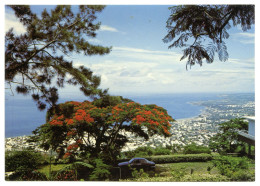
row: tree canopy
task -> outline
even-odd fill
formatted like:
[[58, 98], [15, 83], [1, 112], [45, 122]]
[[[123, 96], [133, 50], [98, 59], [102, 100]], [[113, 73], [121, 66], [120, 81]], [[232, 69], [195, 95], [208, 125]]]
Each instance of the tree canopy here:
[[105, 105], [105, 99], [98, 99], [92, 102], [87, 101], [81, 102], [70, 101], [59, 105], [55, 112], [50, 114], [48, 122], [40, 127], [34, 132], [39, 141], [41, 141], [41, 146], [45, 148], [45, 150], [52, 149], [59, 153], [59, 158], [65, 158], [79, 156], [84, 156], [88, 153], [93, 157], [102, 156], [103, 159], [109, 160], [110, 163], [115, 161], [121, 150], [129, 139], [127, 133], [142, 137], [147, 140], [151, 136], [155, 134], [163, 135], [166, 137], [171, 135], [169, 131], [171, 125], [169, 122], [174, 121], [171, 116], [169, 116], [166, 110], [155, 105], [142, 105], [123, 98], [108, 96], [110, 103]]
[[248, 122], [245, 121], [241, 118], [235, 118], [223, 123], [219, 124], [219, 132], [214, 136], [210, 139], [210, 142], [209, 147], [212, 149], [216, 150], [221, 153], [232, 153], [236, 151], [238, 146], [244, 146], [243, 141], [242, 143], [239, 139], [238, 141], [238, 131], [247, 131], [248, 129]]
[[255, 16], [254, 5], [183, 5], [170, 7], [171, 14], [167, 21], [167, 26], [168, 33], [163, 40], [166, 43], [170, 43], [169, 48], [178, 47], [183, 48], [184, 46], [183, 55], [180, 60], [187, 59], [186, 67], [197, 64], [202, 65], [204, 59], [208, 63], [212, 63], [214, 60], [215, 53], [217, 53], [220, 60], [225, 62], [228, 58], [227, 47], [224, 40], [229, 38], [228, 30], [233, 26], [240, 25], [243, 31], [250, 30], [255, 21]]
[[74, 53], [78, 53], [86, 55], [103, 55], [109, 53], [112, 48], [91, 44], [89, 39], [96, 37], [96, 31], [100, 28], [100, 23], [95, 23], [97, 16], [95, 15], [103, 10], [105, 6], [84, 5], [78, 6], [78, 10], [66, 5], [59, 5], [51, 11], [44, 9], [39, 16], [32, 12], [30, 6], [26, 5], [9, 5], [10, 8], [14, 10], [16, 16], [26, 29], [26, 33], [19, 35], [15, 35], [12, 28], [5, 34], [5, 80], [12, 92], [16, 86], [16, 92], [24, 94], [31, 94], [32, 98], [36, 101], [39, 109], [42, 110], [46, 108], [46, 104], [53, 106], [56, 104], [59, 96], [57, 87], [62, 88], [65, 84], [80, 85], [80, 89], [86, 96], [106, 94], [107, 90], [104, 91], [98, 88], [100, 81], [100, 77], [93, 74], [91, 70], [82, 66], [78, 68], [74, 67], [72, 61], [67, 57]]

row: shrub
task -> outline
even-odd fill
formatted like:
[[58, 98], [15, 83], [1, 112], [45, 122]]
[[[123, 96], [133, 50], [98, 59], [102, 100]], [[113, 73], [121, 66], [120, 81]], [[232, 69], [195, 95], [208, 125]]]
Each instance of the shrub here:
[[249, 165], [249, 160], [247, 158], [243, 157], [242, 158], [238, 157], [223, 156], [219, 156], [221, 157], [218, 157], [213, 160], [213, 164], [219, 171], [221, 175], [225, 175], [226, 176], [231, 177], [233, 173], [240, 170], [241, 169], [246, 170], [244, 169], [248, 169]]
[[94, 160], [95, 164], [94, 169], [90, 176], [90, 180], [95, 181], [99, 181], [108, 179], [110, 175], [111, 174], [109, 170], [110, 170], [111, 167], [108, 165], [104, 163], [102, 159], [96, 159]]
[[131, 172], [133, 178], [138, 178], [136, 179], [141, 178], [148, 178], [149, 176], [149, 174], [143, 171], [145, 170], [141, 169], [139, 170], [135, 169]]
[[75, 170], [66, 170], [64, 171], [63, 171], [57, 174], [54, 179], [56, 181], [77, 181], [77, 177], [76, 172]]
[[187, 145], [184, 147], [184, 154], [196, 154], [205, 153], [210, 154], [211, 152], [211, 150], [207, 147], [195, 144], [196, 143], [191, 143], [193, 144]]
[[249, 170], [243, 170], [241, 169], [237, 171], [232, 173], [230, 177], [232, 181], [255, 181], [255, 174], [251, 172], [247, 171]]
[[16, 151], [6, 152], [5, 157], [5, 171], [7, 172], [12, 171], [31, 170], [38, 168], [40, 165], [44, 163], [44, 159], [42, 155], [40, 153], [26, 150], [24, 151]]
[[65, 166], [57, 172], [54, 175], [54, 180], [61, 181], [74, 181], [79, 180], [86, 177], [85, 176], [84, 174], [83, 176], [81, 172], [85, 172], [83, 173], [86, 174], [90, 172], [94, 167], [91, 165], [87, 163], [78, 161], [71, 164], [69, 164]]
[[9, 176], [9, 177], [6, 178], [7, 181], [46, 181], [48, 180], [45, 174], [38, 172], [40, 171], [32, 170], [20, 170], [22, 171], [17, 171]]
[[128, 151], [123, 153], [126, 157], [131, 158], [139, 156], [150, 156], [154, 154], [154, 149], [150, 147], [139, 147], [134, 150], [130, 151]]
[[237, 157], [221, 156], [223, 157], [219, 157], [214, 160], [213, 161], [213, 165], [216, 166], [219, 171], [221, 175], [224, 175], [228, 177], [233, 181], [253, 181], [255, 180], [255, 176], [254, 171], [252, 172], [249, 171], [249, 166], [250, 160], [245, 157]]
[[170, 155], [171, 154], [171, 150], [166, 148], [160, 147], [158, 147], [154, 149], [153, 155]]
[[203, 162], [207, 161], [212, 160], [213, 156], [209, 154], [186, 154], [184, 155], [168, 155], [156, 156], [146, 157], [146, 159], [147, 159], [154, 162], [158, 164], [169, 163], [187, 162]]

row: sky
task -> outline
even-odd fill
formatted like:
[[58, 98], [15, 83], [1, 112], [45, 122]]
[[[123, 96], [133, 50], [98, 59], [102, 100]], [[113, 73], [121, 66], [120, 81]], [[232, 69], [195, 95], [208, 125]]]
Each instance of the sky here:
[[[109, 88], [109, 93], [119, 95], [160, 94], [213, 92], [255, 92], [255, 27], [253, 26], [251, 30], [244, 33], [240, 27], [229, 29], [230, 37], [226, 40], [229, 56], [228, 61], [224, 62], [219, 61], [216, 54], [215, 61], [211, 64], [204, 63], [201, 68], [198, 64], [186, 70], [186, 60], [180, 61], [183, 49], [176, 48], [168, 49], [169, 43], [164, 43], [162, 40], [167, 33], [166, 22], [171, 12], [167, 9], [172, 5], [108, 5], [102, 12], [98, 14], [98, 21], [101, 22], [101, 28], [97, 33], [97, 37], [90, 39], [91, 43], [106, 46], [112, 46], [112, 50], [108, 55], [102, 56], [94, 56], [72, 55], [70, 59], [76, 67], [83, 65], [91, 69], [97, 75], [101, 76], [101, 88]], [[25, 32], [23, 25], [15, 18], [14, 14], [9, 8], [5, 8], [5, 31], [14, 26], [15, 33], [20, 34]], [[61, 96], [67, 96], [80, 94], [78, 90], [71, 86], [67, 86], [60, 91]], [[52, 8], [49, 6], [41, 5], [32, 6], [32, 10], [36, 13], [40, 13], [43, 8]]]

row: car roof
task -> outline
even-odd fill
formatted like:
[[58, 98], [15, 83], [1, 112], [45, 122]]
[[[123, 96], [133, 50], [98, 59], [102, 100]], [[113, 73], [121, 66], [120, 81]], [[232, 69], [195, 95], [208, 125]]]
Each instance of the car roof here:
[[132, 158], [132, 160], [139, 159], [144, 159], [146, 158], [142, 158], [136, 157], [137, 158]]

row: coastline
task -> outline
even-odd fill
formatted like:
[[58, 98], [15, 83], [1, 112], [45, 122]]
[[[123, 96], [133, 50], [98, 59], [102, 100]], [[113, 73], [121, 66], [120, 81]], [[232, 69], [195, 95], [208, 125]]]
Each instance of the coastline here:
[[[242, 117], [246, 115], [254, 115], [255, 111], [255, 104], [254, 100], [247, 97], [242, 100], [241, 101], [241, 97], [237, 97], [235, 100], [234, 97], [229, 97], [233, 99], [228, 98], [224, 99], [219, 99], [213, 102], [213, 100], [194, 102], [189, 103], [198, 105], [203, 104], [199, 114], [195, 116], [186, 118], [175, 119], [175, 122], [172, 123], [172, 127], [170, 131], [173, 135], [167, 138], [157, 135], [151, 137], [148, 141], [144, 141], [143, 138], [135, 137], [134, 135], [128, 134], [127, 135], [130, 139], [123, 151], [132, 150], [140, 146], [146, 146], [148, 145], [152, 147], [160, 146], [175, 145], [181, 145], [183, 146], [193, 142], [197, 143], [199, 145], [208, 145], [209, 139], [217, 133], [219, 124], [225, 122], [230, 119], [235, 118]], [[24, 136], [9, 137], [5, 138], [5, 145], [6, 149], [11, 149], [12, 145], [17, 148], [23, 148], [33, 146], [33, 144], [29, 144], [25, 142], [26, 138], [33, 135], [22, 135]], [[10, 142], [12, 144], [7, 144]]]

